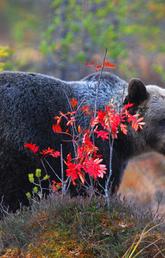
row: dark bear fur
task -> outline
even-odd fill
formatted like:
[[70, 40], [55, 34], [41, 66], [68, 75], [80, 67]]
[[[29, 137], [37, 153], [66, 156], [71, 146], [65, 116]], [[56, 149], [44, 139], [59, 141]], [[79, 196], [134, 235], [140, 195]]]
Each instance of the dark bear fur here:
[[[51, 128], [54, 116], [59, 114], [59, 111], [66, 112], [70, 110], [69, 99], [75, 97], [82, 105], [89, 104], [93, 109], [96, 97], [96, 89], [100, 74], [96, 73], [88, 76], [81, 81], [67, 82], [46, 75], [20, 72], [2, 72], [0, 75], [0, 171], [0, 198], [3, 198], [4, 204], [9, 206], [11, 210], [15, 211], [19, 207], [20, 203], [24, 205], [28, 205], [25, 193], [31, 190], [32, 186], [28, 181], [27, 174], [34, 172], [35, 168], [41, 167], [40, 161], [28, 151], [24, 149], [24, 143], [28, 143], [32, 142], [40, 146], [41, 148], [52, 147], [59, 150], [61, 142], [63, 144], [64, 156], [72, 150], [71, 144], [64, 144], [64, 136], [54, 134]], [[99, 84], [97, 107], [99, 109], [103, 108], [113, 98], [122, 105], [123, 101], [127, 102], [130, 101], [134, 102], [137, 107], [145, 117], [145, 103], [148, 103], [149, 95], [143, 83], [138, 80], [132, 80], [129, 86], [129, 93], [127, 93], [128, 84], [117, 76], [109, 73], [103, 73], [100, 85]], [[113, 180], [112, 193], [118, 189], [122, 176], [124, 170], [129, 158], [151, 148], [154, 144], [153, 130], [151, 139], [147, 136], [150, 130], [146, 122], [144, 132], [136, 133], [130, 128], [127, 136], [120, 134], [117, 140], [115, 140], [113, 153], [112, 168], [113, 174], [111, 180]], [[101, 143], [100, 149], [104, 157], [104, 162], [109, 168], [109, 145]], [[61, 171], [59, 161], [55, 161], [54, 167], [58, 175]], [[84, 127], [86, 122], [80, 115], [79, 121]], [[148, 114], [151, 122], [153, 116]]]

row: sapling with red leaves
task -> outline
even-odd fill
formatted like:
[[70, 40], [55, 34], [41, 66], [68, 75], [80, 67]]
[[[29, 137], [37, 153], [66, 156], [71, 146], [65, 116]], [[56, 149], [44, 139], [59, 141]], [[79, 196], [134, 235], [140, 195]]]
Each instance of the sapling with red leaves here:
[[[54, 117], [55, 122], [52, 126], [52, 129], [55, 134], [65, 134], [69, 136], [74, 148], [74, 156], [69, 152], [65, 160], [62, 157], [62, 163], [64, 162], [66, 166], [66, 171], [62, 171], [66, 174], [61, 177], [55, 173], [55, 175], [59, 180], [59, 185], [56, 181], [53, 181], [54, 190], [61, 190], [66, 193], [71, 182], [76, 188], [77, 184], [81, 184], [86, 188], [91, 187], [90, 183], [91, 181], [86, 178], [91, 178], [94, 182], [107, 175], [105, 183], [103, 188], [106, 198], [108, 198], [110, 192], [112, 171], [111, 170], [111, 163], [108, 169], [104, 163], [98, 148], [92, 138], [99, 138], [103, 141], [109, 141], [110, 149], [110, 163], [112, 160], [113, 144], [114, 140], [118, 138], [118, 133], [121, 132], [126, 136], [128, 132], [128, 124], [136, 131], [141, 130], [144, 124], [143, 119], [138, 113], [132, 115], [129, 111], [133, 106], [133, 104], [129, 103], [123, 106], [123, 107], [119, 113], [115, 110], [115, 107], [112, 103], [104, 107], [104, 110], [99, 110], [95, 112], [91, 110], [89, 106], [82, 106], [81, 109], [85, 116], [90, 116], [89, 128], [83, 128], [77, 123], [76, 118], [77, 110], [81, 107], [78, 107], [78, 101], [75, 99], [70, 99], [70, 104], [73, 110], [66, 113], [59, 112], [59, 115]], [[60, 158], [60, 152], [49, 147], [47, 149], [39, 150], [39, 148], [36, 144], [28, 143], [24, 145], [36, 155], [40, 155], [44, 160], [48, 155], [54, 158]], [[65, 124], [65, 130], [62, 129], [61, 123]], [[93, 187], [93, 192], [98, 190]], [[55, 182], [59, 186], [55, 187]], [[74, 131], [74, 134], [70, 133]]]
[[[65, 113], [61, 111], [54, 118], [55, 121], [52, 126], [52, 130], [56, 134], [68, 135], [69, 141], [73, 145], [74, 153], [69, 152], [65, 159], [61, 156], [61, 177], [54, 172], [59, 181], [58, 187], [55, 187], [55, 180], [53, 180], [53, 189], [61, 190], [63, 194], [66, 194], [71, 184], [75, 187], [80, 184], [87, 190], [92, 188], [92, 193], [99, 191], [95, 185], [100, 185], [108, 203], [112, 182], [111, 178], [112, 176], [112, 166], [113, 146], [114, 142], [118, 137], [118, 133], [120, 132], [126, 136], [128, 132], [128, 124], [136, 131], [141, 130], [144, 124], [143, 119], [138, 113], [132, 115], [129, 111], [133, 106], [133, 103], [128, 103], [121, 108], [112, 102], [114, 101], [109, 102], [109, 105], [105, 105], [103, 109], [97, 110], [98, 93], [102, 77], [103, 69], [106, 68], [115, 68], [115, 65], [110, 62], [106, 59], [107, 49], [102, 64], [100, 65], [93, 62], [85, 65], [92, 67], [93, 65], [97, 71], [100, 70], [100, 74], [98, 78], [98, 82], [95, 87], [96, 95], [95, 100], [94, 109], [87, 105], [83, 105], [75, 98], [68, 99], [70, 108], [71, 110]], [[54, 158], [60, 157], [60, 152], [49, 147], [46, 149], [39, 152], [39, 147], [34, 144], [26, 143], [25, 147], [31, 150], [35, 154], [39, 153], [42, 157], [50, 156]], [[103, 143], [108, 140], [109, 144], [109, 170], [106, 164], [103, 163], [103, 159], [98, 146], [96, 146], [95, 141], [98, 137]], [[88, 117], [89, 123], [88, 128], [83, 128], [76, 119], [78, 112], [82, 112], [83, 116]], [[103, 178], [106, 174], [106, 178], [104, 184], [100, 184], [99, 178]], [[47, 160], [46, 161], [47, 163], [52, 170], [54, 170]], [[61, 153], [63, 154], [62, 145], [60, 145]], [[42, 159], [42, 163], [44, 166], [44, 159]], [[64, 163], [66, 167], [64, 172]], [[68, 142], [64, 142], [66, 145]]]

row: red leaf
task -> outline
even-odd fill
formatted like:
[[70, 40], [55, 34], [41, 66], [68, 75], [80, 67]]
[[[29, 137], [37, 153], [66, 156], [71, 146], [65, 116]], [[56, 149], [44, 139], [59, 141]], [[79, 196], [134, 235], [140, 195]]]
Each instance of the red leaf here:
[[62, 183], [61, 182], [57, 182], [54, 180], [52, 180], [51, 184], [51, 188], [53, 192], [56, 192], [61, 189], [62, 185]]
[[36, 144], [31, 143], [27, 143], [23, 145], [25, 146], [24, 147], [30, 150], [35, 154], [38, 152], [39, 148]]
[[104, 68], [112, 69], [116, 68], [116, 65], [112, 63], [108, 60], [107, 59], [103, 62], [105, 63], [99, 64], [98, 64], [94, 61], [93, 61], [90, 63], [86, 63], [86, 66], [89, 67], [94, 67], [96, 71], [98, 71]]
[[78, 103], [77, 99], [73, 98], [70, 100], [70, 103], [73, 109], [76, 107], [77, 107]]
[[95, 66], [95, 70], [98, 71], [102, 69], [103, 67], [103, 65], [97, 64]]
[[99, 131], [95, 130], [94, 132], [97, 134], [97, 138], [99, 138], [99, 137], [103, 140], [108, 140], [109, 138], [109, 133], [107, 131], [101, 130]]
[[83, 130], [82, 130], [80, 125], [78, 125], [78, 129], [77, 129], [79, 134], [81, 134]]
[[58, 124], [54, 124], [52, 127], [53, 132], [56, 133], [61, 133], [62, 131], [62, 129], [60, 125]]
[[112, 63], [108, 60], [105, 60], [103, 64], [105, 68], [116, 68], [116, 65]]
[[122, 112], [125, 110], [127, 110], [135, 105], [132, 103], [127, 103], [129, 104], [125, 104], [122, 110]]
[[82, 166], [81, 164], [77, 164], [72, 161], [71, 155], [70, 152], [67, 156], [67, 161], [66, 159], [65, 163], [67, 167], [66, 171], [66, 175], [71, 178], [73, 185], [76, 185], [76, 182], [75, 182], [79, 177], [82, 182], [84, 181], [83, 178], [84, 178], [83, 174], [81, 170], [82, 170]]
[[128, 131], [127, 129], [127, 125], [126, 125], [122, 123], [120, 124], [120, 128], [123, 134], [127, 135]]
[[89, 105], [85, 105], [81, 107], [82, 113], [83, 111], [86, 115], [90, 115], [91, 114], [90, 107]]
[[99, 110], [95, 119], [91, 122], [92, 124], [92, 126], [94, 126], [98, 124], [101, 124], [102, 127], [109, 132], [110, 132], [113, 138], [117, 138], [118, 128], [121, 121], [121, 116], [110, 106], [105, 106], [105, 111], [101, 111]]
[[103, 64], [97, 64], [95, 67], [96, 71], [98, 71], [104, 68], [113, 69], [117, 67], [115, 66], [117, 65], [113, 64], [107, 60], [105, 60]]
[[41, 151], [40, 153], [44, 156], [49, 156], [47, 155], [54, 157], [55, 158], [60, 157], [60, 152], [59, 151], [55, 151], [55, 150], [49, 147], [48, 148]]
[[88, 132], [84, 134], [83, 139], [82, 145], [84, 153], [90, 155], [88, 154], [92, 154], [96, 152], [97, 152], [98, 148], [98, 147], [95, 146], [90, 139], [89, 134], [88, 136]]
[[100, 164], [102, 161], [102, 159], [96, 158], [98, 159], [94, 159], [90, 158], [88, 159], [84, 162], [84, 166], [83, 167], [86, 173], [87, 173], [95, 179], [97, 179], [99, 177], [103, 178], [104, 174], [106, 174], [106, 170], [107, 170], [106, 166], [104, 164]]
[[142, 117], [138, 118], [137, 118], [133, 121], [132, 122], [132, 127], [135, 131], [139, 131], [137, 130], [142, 129], [145, 124], [144, 120], [143, 122], [144, 118]]
[[61, 122], [62, 116], [55, 116], [54, 119], [55, 119], [57, 124], [60, 124]]

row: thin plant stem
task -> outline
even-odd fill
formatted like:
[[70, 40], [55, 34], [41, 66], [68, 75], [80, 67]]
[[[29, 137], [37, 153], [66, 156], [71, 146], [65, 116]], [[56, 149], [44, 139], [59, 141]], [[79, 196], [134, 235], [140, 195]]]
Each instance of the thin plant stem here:
[[60, 150], [61, 156], [60, 156], [61, 170], [61, 174], [62, 188], [62, 198], [65, 193], [66, 183], [65, 181], [64, 183], [64, 174], [63, 159], [63, 151], [62, 144], [60, 144]]
[[[97, 112], [97, 107], [98, 97], [99, 89], [101, 81], [104, 68], [105, 61], [107, 54], [107, 49], [106, 47], [105, 52], [102, 64], [103, 64], [100, 72], [98, 82], [95, 87], [96, 97], [95, 96], [94, 111], [94, 116], [92, 117], [96, 118]], [[90, 136], [92, 136], [93, 145], [94, 143], [95, 145], [94, 132], [94, 127], [91, 129]], [[94, 191], [94, 187], [92, 178], [89, 176], [90, 183], [92, 187], [92, 188]]]
[[[61, 178], [58, 175], [50, 164], [46, 159], [46, 158], [44, 160], [47, 164], [49, 167], [53, 171], [54, 174], [58, 178], [58, 180], [60, 180], [60, 182], [62, 182]], [[43, 160], [42, 163], [43, 163], [43, 165], [44, 165]], [[47, 169], [46, 172], [47, 172]], [[44, 166], [45, 167], [45, 166]], [[46, 169], [46, 168], [45, 169]], [[47, 174], [48, 174], [48, 173]]]
[[99, 87], [101, 82], [102, 76], [102, 75], [104, 68], [105, 61], [107, 54], [107, 49], [106, 47], [105, 52], [103, 60], [103, 63], [100, 73], [98, 82], [95, 88], [96, 92], [96, 96], [94, 106], [94, 119], [96, 117], [97, 109], [98, 95]]
[[71, 178], [69, 176], [66, 181], [66, 192], [68, 192], [71, 182]]
[[109, 190], [110, 184], [110, 182], [112, 174], [112, 161], [113, 149], [114, 139], [112, 139], [112, 142], [109, 135], [109, 145], [110, 149], [109, 154], [109, 172], [108, 177], [105, 184], [105, 196], [108, 208], [109, 208], [110, 205], [109, 200], [109, 196], [110, 190], [109, 192], [110, 188]]

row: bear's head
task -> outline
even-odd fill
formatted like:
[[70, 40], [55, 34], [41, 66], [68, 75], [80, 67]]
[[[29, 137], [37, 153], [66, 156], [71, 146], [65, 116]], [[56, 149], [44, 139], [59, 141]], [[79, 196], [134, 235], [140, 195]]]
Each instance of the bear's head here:
[[143, 129], [136, 134], [133, 135], [133, 140], [137, 149], [137, 154], [140, 153], [153, 150], [165, 155], [165, 90], [155, 85], [149, 85], [145, 86], [141, 80], [137, 79], [133, 79], [129, 82], [128, 89], [128, 94], [124, 102], [130, 102], [134, 104], [133, 112], [137, 112], [141, 114], [144, 118], [145, 125]]

